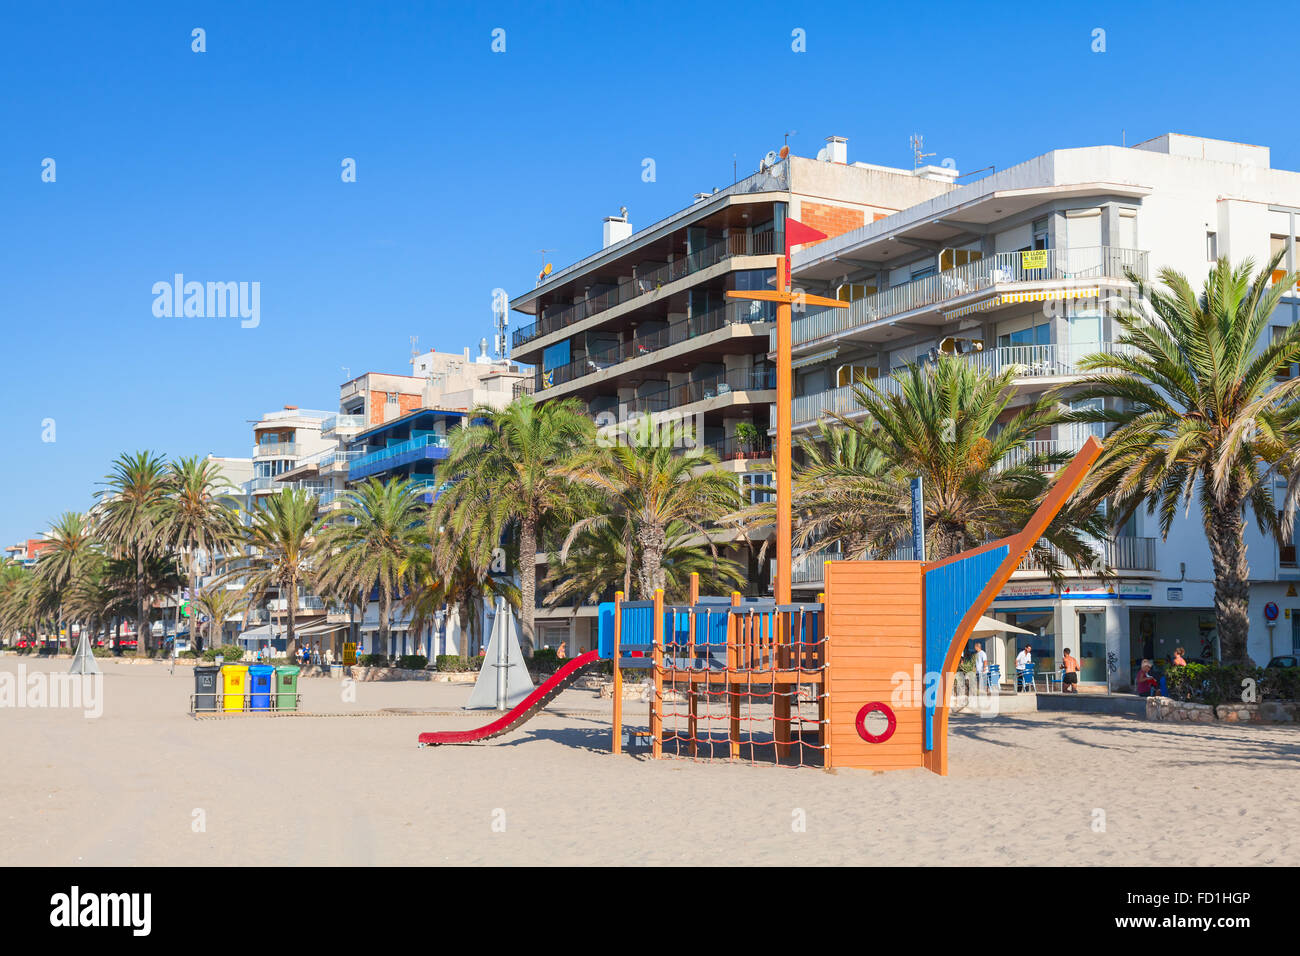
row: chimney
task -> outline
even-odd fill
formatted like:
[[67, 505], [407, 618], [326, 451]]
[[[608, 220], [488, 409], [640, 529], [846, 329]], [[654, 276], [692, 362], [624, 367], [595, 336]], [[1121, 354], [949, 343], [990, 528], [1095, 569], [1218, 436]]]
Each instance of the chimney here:
[[838, 136], [830, 136], [826, 138], [826, 145], [818, 154], [817, 158], [822, 161], [843, 164], [847, 164], [847, 138]]
[[626, 207], [622, 207], [620, 216], [606, 217], [603, 222], [603, 248], [607, 248], [628, 238], [632, 235], [633, 229], [627, 218]]

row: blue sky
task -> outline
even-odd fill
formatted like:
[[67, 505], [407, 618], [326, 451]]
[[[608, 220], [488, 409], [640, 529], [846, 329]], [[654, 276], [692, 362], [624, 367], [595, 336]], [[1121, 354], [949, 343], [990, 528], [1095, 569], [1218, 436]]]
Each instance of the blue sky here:
[[[742, 177], [789, 132], [793, 152], [813, 156], [828, 134], [848, 136], [850, 159], [906, 167], [911, 132], [963, 171], [1012, 164], [1052, 148], [1143, 140], [1169, 130], [1270, 145], [1275, 167], [1300, 168], [1296, 127], [1286, 122], [1294, 78], [1266, 41], [1282, 15], [1277, 5], [1011, 4], [860, 4], [457, 4], [407, 3], [9, 4], [0, 15], [0, 292], [7, 405], [0, 427], [7, 466], [0, 481], [0, 537], [5, 545], [42, 529], [62, 510], [84, 509], [116, 454], [148, 447], [166, 454], [250, 454], [252, 418], [285, 404], [334, 409], [344, 370], [408, 372], [409, 336], [423, 349], [458, 350], [491, 334], [491, 289], [527, 290], [544, 257], [560, 267], [598, 248], [601, 219], [625, 205], [639, 228], [688, 204], [693, 193], [731, 183], [734, 157]], [[236, 319], [154, 317], [152, 286], [178, 272], [193, 280], [260, 282], [261, 325], [245, 330]], [[357, 183], [340, 182], [344, 157], [357, 160]], [[206, 30], [206, 53], [191, 52], [191, 30]], [[795, 28], [806, 31], [807, 52], [790, 50]], [[1106, 52], [1092, 53], [1093, 29], [1105, 29]], [[656, 182], [640, 179], [645, 157], [656, 160]], [[55, 159], [56, 182], [40, 181], [46, 157]], [[505, 53], [490, 50], [495, 28], [505, 29]], [[43, 420], [55, 420], [55, 442], [42, 442]]]

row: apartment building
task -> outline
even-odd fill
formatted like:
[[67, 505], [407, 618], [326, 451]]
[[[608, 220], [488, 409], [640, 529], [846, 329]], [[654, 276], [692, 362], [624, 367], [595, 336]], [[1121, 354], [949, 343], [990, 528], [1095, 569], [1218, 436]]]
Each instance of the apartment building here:
[[[767, 352], [775, 309], [770, 303], [726, 300], [726, 291], [765, 289], [774, 283], [776, 258], [783, 250], [787, 215], [832, 235], [848, 232], [954, 190], [955, 170], [934, 167], [905, 170], [848, 161], [848, 143], [841, 137], [829, 137], [818, 158], [769, 155], [761, 170], [725, 189], [696, 195], [690, 204], [648, 227], [635, 231], [624, 211], [603, 221], [601, 250], [540, 279], [536, 287], [512, 299], [510, 307], [528, 318], [511, 336], [510, 359], [535, 366], [533, 390], [539, 401], [575, 397], [600, 424], [622, 423], [640, 416], [683, 423], [756, 496], [770, 481], [769, 407], [775, 396], [775, 368]], [[571, 654], [594, 647], [594, 607], [539, 609], [539, 639], [548, 647], [565, 640]], [[732, 555], [750, 561], [748, 550]]]
[[18, 564], [25, 568], [30, 568], [34, 566], [40, 555], [41, 551], [50, 546], [51, 542], [45, 539], [43, 532], [39, 537], [25, 539], [5, 548], [6, 559]]
[[[1109, 146], [1056, 150], [950, 190], [887, 217], [794, 252], [792, 269], [795, 285], [850, 301], [848, 310], [811, 310], [793, 320], [793, 362], [797, 375], [792, 414], [796, 435], [811, 430], [827, 411], [858, 415], [851, 385], [941, 353], [952, 353], [993, 372], [1014, 368], [1017, 387], [1026, 396], [1078, 381], [1080, 356], [1116, 348], [1115, 310], [1129, 290], [1126, 269], [1150, 279], [1164, 266], [1182, 271], [1198, 288], [1217, 255], [1264, 264], [1275, 249], [1286, 249], [1286, 268], [1295, 266], [1300, 173], [1271, 168], [1268, 147], [1170, 134], [1128, 148]], [[1180, 644], [1194, 657], [1217, 657], [1212, 566], [1196, 509], [1162, 541], [1154, 518], [1139, 513], [1111, 540], [1097, 543], [1117, 578], [1108, 584], [1088, 575], [1074, 575], [1058, 590], [1028, 561], [994, 602], [999, 617], [1030, 631], [1040, 670], [1054, 670], [1065, 646], [1082, 653], [1084, 683], [1106, 683], [1108, 653], [1119, 662], [1113, 683], [1130, 683], [1133, 662], [1145, 657], [1166, 657]], [[1257, 661], [1300, 648], [1300, 603], [1295, 550], [1262, 538], [1251, 524], [1248, 542], [1253, 581], [1250, 652]], [[1042, 448], [1075, 450], [1095, 426], [1069, 426], [1040, 435]], [[796, 578], [806, 594], [818, 589], [821, 558], [795, 563]], [[1291, 295], [1273, 316], [1277, 329], [1296, 321], [1300, 299]], [[1010, 674], [1014, 647], [997, 640], [992, 659]], [[1283, 610], [1276, 625], [1267, 624], [1263, 607], [1272, 601]]]

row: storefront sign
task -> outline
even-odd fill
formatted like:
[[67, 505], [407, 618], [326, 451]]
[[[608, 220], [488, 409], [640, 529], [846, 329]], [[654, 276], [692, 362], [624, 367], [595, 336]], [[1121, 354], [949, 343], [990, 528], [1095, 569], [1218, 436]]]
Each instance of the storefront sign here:
[[1180, 587], [1169, 587], [1167, 590], [1167, 600], [1171, 602], [1181, 602], [1183, 599], [1183, 589]]
[[356, 665], [356, 643], [350, 642], [344, 642], [342, 652], [342, 663], [346, 665]]

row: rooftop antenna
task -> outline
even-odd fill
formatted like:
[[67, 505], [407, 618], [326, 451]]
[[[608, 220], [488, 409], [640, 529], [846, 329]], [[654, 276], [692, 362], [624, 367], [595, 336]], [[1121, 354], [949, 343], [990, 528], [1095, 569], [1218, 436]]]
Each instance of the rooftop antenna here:
[[924, 144], [922, 135], [918, 133], [914, 133], [910, 138], [910, 143], [914, 156], [914, 169], [918, 169], [925, 165], [924, 159], [938, 155], [932, 152], [928, 153], [923, 152]]
[[345, 381], [350, 381], [352, 378], [351, 374], [350, 367], [346, 366], [340, 366], [341, 371], [343, 372], [345, 377]]
[[791, 135], [796, 135], [798, 130], [791, 130], [784, 133], [784, 141], [783, 145], [788, 146], [788, 140]]
[[505, 358], [508, 349], [507, 332], [509, 318], [508, 313], [508, 308], [503, 300], [498, 308], [495, 302], [493, 310], [494, 326], [494, 351], [497, 358], [501, 359]]

